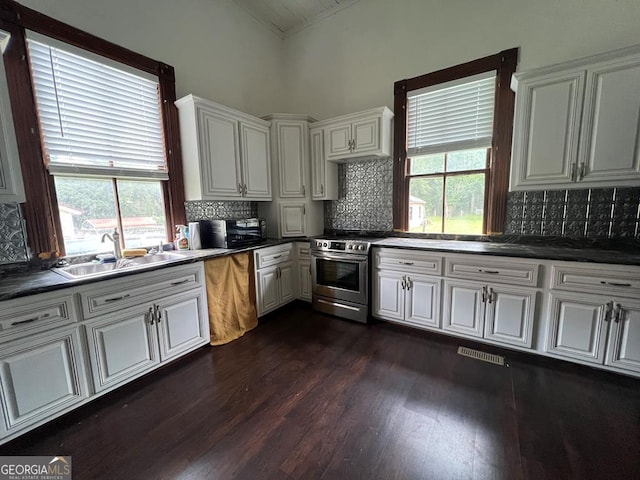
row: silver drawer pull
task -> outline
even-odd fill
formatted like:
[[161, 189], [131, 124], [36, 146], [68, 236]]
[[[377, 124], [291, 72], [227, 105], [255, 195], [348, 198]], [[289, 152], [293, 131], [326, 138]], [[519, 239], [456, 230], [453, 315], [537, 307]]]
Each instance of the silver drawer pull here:
[[171, 283], [171, 286], [175, 286], [187, 283], [190, 281], [189, 279], [185, 279], [180, 281], [174, 282]]
[[489, 270], [480, 269], [478, 270], [480, 273], [493, 274], [497, 274], [501, 273], [499, 271]]
[[48, 318], [50, 315], [49, 313], [45, 313], [45, 314], [32, 318], [20, 321], [13, 322], [12, 321], [11, 326], [16, 326], [31, 323], [40, 320]]
[[409, 262], [399, 261], [399, 264], [403, 265], [407, 265], [409, 266], [414, 265], [414, 262]]
[[130, 294], [126, 294], [118, 297], [116, 297], [107, 298], [103, 301], [108, 302], [112, 302], [122, 300], [126, 298], [130, 297]]
[[631, 287], [632, 285], [633, 284], [625, 283], [619, 283], [613, 282], [601, 281], [600, 284], [605, 285], [619, 287]]
[[282, 254], [277, 255], [273, 256], [273, 259], [277, 259], [282, 257]]

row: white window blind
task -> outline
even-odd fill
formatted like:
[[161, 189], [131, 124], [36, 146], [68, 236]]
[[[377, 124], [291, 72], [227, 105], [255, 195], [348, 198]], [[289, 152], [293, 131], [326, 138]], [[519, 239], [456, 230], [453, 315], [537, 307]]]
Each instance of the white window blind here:
[[407, 95], [407, 154], [411, 156], [442, 152], [485, 147], [490, 147], [492, 138], [496, 71], [482, 74], [413, 91]]
[[50, 173], [57, 174], [168, 179], [164, 152], [162, 123], [159, 103], [158, 82], [111, 66], [107, 60], [103, 63], [30, 38], [28, 44], [38, 110], [44, 141], [44, 147]]

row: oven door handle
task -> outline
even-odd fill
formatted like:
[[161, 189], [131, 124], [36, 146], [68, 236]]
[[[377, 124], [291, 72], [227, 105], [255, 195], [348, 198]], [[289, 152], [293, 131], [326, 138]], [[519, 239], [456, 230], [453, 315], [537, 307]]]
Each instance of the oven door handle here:
[[312, 254], [313, 258], [322, 259], [334, 260], [353, 263], [359, 263], [368, 261], [368, 257], [365, 255], [358, 255], [348, 254], [344, 256], [328, 255], [324, 253], [319, 255], [317, 254]]

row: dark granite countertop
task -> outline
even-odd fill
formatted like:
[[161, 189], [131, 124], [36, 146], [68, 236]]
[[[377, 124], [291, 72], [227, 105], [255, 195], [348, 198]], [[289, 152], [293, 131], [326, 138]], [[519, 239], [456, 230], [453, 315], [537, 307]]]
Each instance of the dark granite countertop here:
[[564, 246], [530, 245], [523, 244], [476, 241], [442, 240], [393, 237], [375, 241], [373, 246], [397, 248], [416, 249], [440, 252], [465, 253], [539, 259], [629, 265], [640, 265], [640, 250], [608, 250], [588, 248], [580, 248]]
[[0, 301], [82, 285], [111, 279], [118, 278], [204, 260], [221, 256], [235, 254], [275, 245], [300, 241], [305, 239], [293, 238], [295, 239], [275, 239], [266, 241], [254, 246], [237, 249], [211, 249], [180, 252], [175, 251], [171, 252], [180, 254], [183, 258], [160, 263], [146, 265], [132, 269], [119, 269], [97, 276], [74, 279], [69, 279], [55, 272], [55, 268], [49, 270], [8, 274], [0, 279]]

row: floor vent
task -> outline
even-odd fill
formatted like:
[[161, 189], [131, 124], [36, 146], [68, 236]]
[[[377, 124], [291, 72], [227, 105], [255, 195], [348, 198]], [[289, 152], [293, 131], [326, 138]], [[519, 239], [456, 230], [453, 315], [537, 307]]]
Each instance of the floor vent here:
[[464, 347], [459, 347], [457, 353], [460, 355], [483, 361], [494, 364], [504, 366], [505, 364], [505, 358], [502, 356], [488, 353]]

